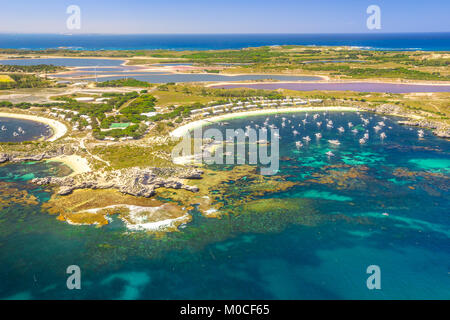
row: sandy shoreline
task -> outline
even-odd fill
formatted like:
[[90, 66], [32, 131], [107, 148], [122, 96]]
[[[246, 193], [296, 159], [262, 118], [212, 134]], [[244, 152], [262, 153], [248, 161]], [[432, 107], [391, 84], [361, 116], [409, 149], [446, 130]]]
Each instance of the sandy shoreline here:
[[196, 128], [202, 127], [209, 124], [235, 118], [247, 117], [249, 116], [270, 114], [283, 113], [308, 112], [335, 111], [349, 111], [354, 112], [359, 110], [358, 108], [341, 106], [330, 106], [326, 107], [290, 107], [284, 108], [255, 110], [221, 115], [209, 118], [199, 120], [188, 123], [182, 126], [177, 128], [170, 133], [170, 136], [174, 138], [180, 138], [190, 131]]
[[362, 83], [392, 84], [416, 85], [439, 86], [450, 86], [450, 83], [445, 81], [441, 82], [424, 82], [419, 80], [420, 82], [392, 81], [387, 80], [373, 79], [366, 79], [356, 80], [352, 79], [346, 80], [330, 79], [327, 77], [318, 75], [317, 77], [321, 77], [325, 79], [318, 81], [263, 81], [255, 82], [257, 81], [243, 82], [232, 82], [234, 83], [226, 82], [218, 82], [205, 85], [205, 87], [210, 87], [212, 88], [224, 86], [239, 85], [247, 85], [270, 84], [326, 84], [339, 84]]
[[28, 120], [43, 123], [51, 127], [53, 134], [46, 140], [51, 142], [56, 140], [62, 137], [67, 133], [67, 129], [66, 125], [58, 121], [51, 119], [43, 117], [26, 114], [12, 113], [0, 112], [0, 117], [19, 119]]
[[70, 176], [71, 176], [83, 173], [89, 172], [92, 170], [91, 169], [88, 162], [85, 158], [75, 155], [62, 155], [64, 156], [60, 156], [48, 159], [47, 161], [52, 162], [59, 162], [63, 163], [72, 169], [73, 171]]

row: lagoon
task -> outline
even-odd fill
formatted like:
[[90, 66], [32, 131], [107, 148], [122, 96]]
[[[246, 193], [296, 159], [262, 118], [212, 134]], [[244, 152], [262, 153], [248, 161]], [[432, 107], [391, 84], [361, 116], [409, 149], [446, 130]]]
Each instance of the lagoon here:
[[[0, 209], [0, 298], [19, 297], [25, 299], [449, 299], [450, 281], [446, 261], [450, 260], [449, 238], [450, 218], [449, 172], [444, 167], [450, 158], [450, 142], [436, 137], [426, 130], [423, 140], [417, 136], [417, 129], [398, 125], [395, 117], [384, 118], [367, 113], [318, 112], [317, 121], [332, 120], [335, 128], [318, 128], [309, 111], [307, 124], [302, 123], [307, 113], [294, 113], [262, 115], [233, 119], [209, 126], [223, 130], [263, 124], [266, 120], [280, 128], [280, 170], [275, 177], [297, 183], [293, 188], [273, 194], [262, 194], [248, 202], [261, 201], [264, 205], [234, 205], [232, 214], [223, 219], [205, 218], [193, 209], [193, 220], [178, 231], [157, 239], [142, 232], [127, 232], [121, 220], [114, 217], [112, 223], [104, 227], [69, 225], [48, 214], [42, 207], [49, 198], [49, 191], [29, 183], [29, 178], [49, 175], [64, 176], [62, 166], [54, 163], [12, 164], [0, 167], [0, 198], [4, 203], [18, 188], [37, 198], [36, 204], [27, 204], [17, 200]], [[75, 261], [82, 269], [82, 290], [67, 290], [64, 270]], [[368, 290], [366, 268], [373, 264], [381, 266], [382, 290]], [[242, 197], [249, 182], [244, 179], [229, 184], [227, 196], [223, 200], [226, 207], [232, 197]], [[387, 137], [383, 141], [372, 127], [379, 121], [384, 121]], [[310, 134], [313, 140], [296, 149], [295, 142]], [[367, 129], [371, 137], [364, 146], [357, 142]], [[290, 205], [281, 214], [273, 204], [278, 202]], [[355, 133], [347, 129], [349, 121], [362, 129]], [[327, 139], [338, 139], [342, 145], [331, 146]], [[360, 117], [368, 118], [371, 122], [365, 128]], [[230, 166], [215, 166], [215, 170], [230, 170]], [[313, 134], [320, 131], [324, 137], [317, 141]], [[328, 150], [333, 150], [334, 158], [326, 155]], [[340, 126], [347, 128], [343, 133], [336, 130]], [[294, 137], [292, 125], [300, 133]], [[282, 128], [283, 116], [288, 124]]]

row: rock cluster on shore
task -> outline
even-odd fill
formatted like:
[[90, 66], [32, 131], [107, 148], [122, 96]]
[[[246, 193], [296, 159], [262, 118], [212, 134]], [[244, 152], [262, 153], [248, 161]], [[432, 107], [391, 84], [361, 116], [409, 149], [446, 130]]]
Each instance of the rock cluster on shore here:
[[[106, 171], [100, 171], [85, 173], [70, 177], [49, 177], [32, 179], [32, 183], [39, 185], [55, 185], [60, 187], [58, 193], [60, 195], [66, 195], [77, 189], [115, 189], [125, 194], [143, 197], [150, 197], [155, 194], [155, 189], [160, 188], [183, 189], [193, 192], [198, 192], [198, 187], [188, 185], [183, 183], [182, 179], [200, 179], [202, 172], [201, 170], [188, 168], [180, 169], [148, 168], [149, 169], [129, 168], [129, 169]], [[163, 178], [163, 176], [171, 176], [168, 178]]]
[[70, 155], [74, 153], [72, 147], [67, 145], [68, 146], [61, 146], [53, 150], [35, 154], [18, 153], [12, 154], [0, 153], [0, 164], [7, 162], [12, 162], [35, 161], [39, 161], [56, 157], [63, 155]]
[[398, 106], [390, 104], [383, 104], [373, 108], [369, 108], [368, 111], [375, 112], [379, 114], [383, 114], [399, 116], [408, 118], [411, 120], [398, 121], [399, 124], [412, 126], [416, 126], [432, 130], [433, 134], [439, 137], [444, 138], [450, 138], [450, 127], [443, 122], [435, 121], [423, 118], [424, 119], [412, 119], [411, 115], [403, 110]]

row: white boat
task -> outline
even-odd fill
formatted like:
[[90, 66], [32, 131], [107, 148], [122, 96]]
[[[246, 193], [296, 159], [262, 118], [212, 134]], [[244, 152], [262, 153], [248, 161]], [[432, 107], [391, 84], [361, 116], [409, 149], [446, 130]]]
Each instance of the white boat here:
[[330, 152], [332, 151], [327, 151], [329, 152], [326, 152], [326, 155], [330, 157], [333, 156], [335, 156], [334, 153]]
[[311, 139], [309, 136], [306, 136], [302, 138], [304, 140], [308, 142], [312, 140]]
[[315, 135], [317, 139], [318, 139], [322, 138], [322, 134], [319, 132], [320, 133], [316, 133]]
[[300, 133], [296, 130], [293, 130], [293, 132], [294, 136], [299, 134]]
[[422, 130], [418, 130], [418, 136], [421, 138], [423, 138], [424, 134], [424, 131]]
[[355, 134], [359, 132], [357, 131], [359, 130], [355, 129], [350, 130], [353, 132], [351, 133], [355, 133]]
[[373, 129], [377, 132], [382, 129], [382, 128], [378, 125], [373, 128]]
[[345, 132], [345, 130], [342, 126], [338, 128], [338, 131], [341, 133]]
[[316, 123], [319, 128], [322, 124], [322, 122], [320, 121]]
[[3, 125], [1, 128], [2, 131], [6, 131], [8, 129]]
[[348, 127], [351, 128], [353, 127], [353, 123], [352, 122], [348, 122]]
[[328, 140], [329, 143], [335, 145], [340, 145], [340, 142], [337, 140]]
[[367, 141], [363, 138], [359, 139], [359, 141], [360, 144], [365, 144], [366, 142]]
[[19, 135], [17, 132], [13, 132], [13, 136], [16, 137]]
[[297, 141], [296, 143], [296, 147], [299, 148], [303, 146], [302, 142], [301, 141]]
[[367, 133], [364, 134], [364, 139], [367, 139], [365, 140], [369, 139], [369, 134]]
[[382, 140], [386, 138], [387, 137], [385, 133], [383, 131], [380, 135], [380, 137]]

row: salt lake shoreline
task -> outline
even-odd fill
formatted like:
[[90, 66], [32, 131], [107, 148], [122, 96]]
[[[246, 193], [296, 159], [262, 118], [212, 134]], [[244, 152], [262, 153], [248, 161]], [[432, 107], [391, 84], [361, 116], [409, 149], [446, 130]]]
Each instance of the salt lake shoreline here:
[[[430, 82], [424, 82], [423, 80], [415, 81], [402, 81], [374, 79], [357, 79], [359, 80], [351, 79], [347, 80], [337, 79], [330, 79], [329, 77], [321, 75], [316, 75], [324, 80], [310, 81], [259, 81], [237, 82], [218, 82], [207, 84], [206, 83], [205, 87], [214, 88], [218, 88], [224, 86], [247, 85], [274, 84], [340, 84], [363, 83], [390, 84], [416, 85], [425, 86], [450, 86], [450, 82], [445, 81], [441, 82], [432, 81]], [[315, 75], [304, 75], [307, 76], [317, 76]]]

